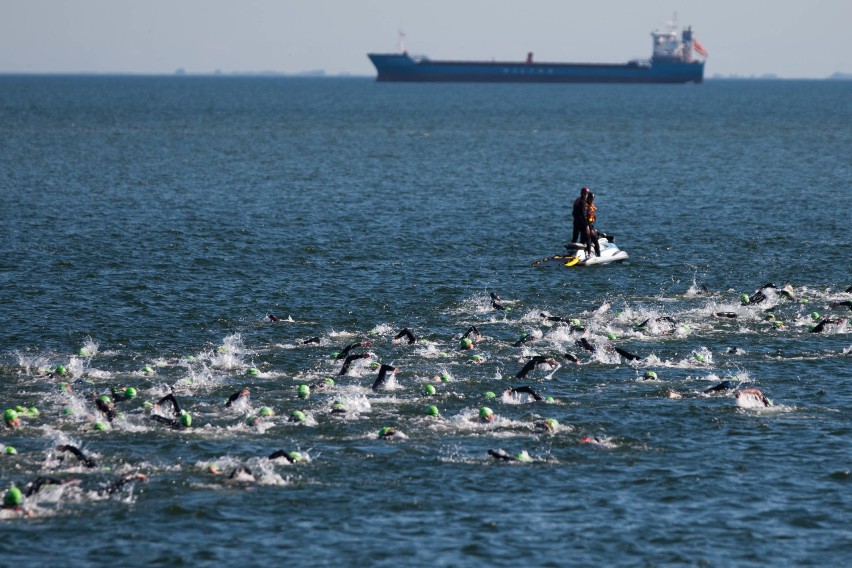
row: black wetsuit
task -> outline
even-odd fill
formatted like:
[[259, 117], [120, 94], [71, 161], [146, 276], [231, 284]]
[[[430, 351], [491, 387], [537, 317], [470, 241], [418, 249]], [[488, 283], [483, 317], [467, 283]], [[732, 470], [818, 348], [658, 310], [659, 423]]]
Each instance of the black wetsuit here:
[[412, 344], [416, 342], [417, 338], [409, 328], [403, 328], [393, 339], [398, 339], [402, 337], [407, 337], [408, 344]]
[[385, 383], [387, 379], [387, 374], [390, 370], [392, 376], [397, 369], [393, 366], [382, 364], [379, 371], [378, 376], [371, 388], [374, 392], [379, 390]]
[[289, 455], [289, 453], [284, 450], [278, 450], [269, 455], [267, 459], [272, 460], [279, 458], [285, 458], [288, 462], [293, 463], [296, 461], [294, 458]]
[[57, 451], [62, 452], [68, 452], [72, 454], [76, 457], [88, 468], [92, 468], [96, 467], [95, 461], [89, 458], [78, 448], [72, 445], [58, 445], [56, 448]]
[[226, 407], [229, 407], [240, 398], [244, 396], [248, 397], [250, 393], [249, 389], [245, 388], [243, 390], [237, 391], [230, 396], [225, 404]]
[[173, 393], [170, 393], [159, 400], [156, 404], [157, 407], [165, 402], [171, 402], [173, 409], [174, 415], [179, 417], [181, 414], [181, 409], [178, 402], [175, 397]]
[[48, 477], [38, 477], [29, 484], [25, 493], [24, 492], [25, 497], [30, 497], [36, 493], [45, 485], [61, 485], [65, 482], [56, 478]]
[[558, 366], [558, 364], [554, 359], [550, 357], [537, 355], [531, 358], [520, 371], [516, 374], [516, 378], [522, 379], [539, 364], [547, 363], [553, 366]]
[[613, 346], [613, 349], [621, 356], [629, 360], [633, 361], [637, 361], [643, 358], [639, 356], [626, 351], [620, 348]]
[[474, 326], [471, 326], [465, 333], [462, 337], [463, 339], [468, 338], [472, 334], [477, 341], [481, 338], [481, 334], [477, 331], [479, 330]]
[[583, 196], [576, 198], [573, 203], [572, 213], [573, 221], [573, 229], [571, 243], [580, 242], [580, 237], [584, 236], [586, 224], [584, 216], [585, 210], [585, 196]]
[[519, 387], [506, 389], [509, 394], [517, 394], [522, 393], [529, 394], [533, 397], [535, 401], [541, 401], [545, 399], [542, 396], [533, 390], [532, 387], [526, 385]]
[[505, 311], [506, 307], [501, 303], [500, 304], [501, 299], [495, 292], [490, 293], [491, 299], [491, 306], [495, 309], [501, 311]]
[[351, 355], [347, 356], [341, 369], [337, 375], [345, 375], [353, 361], [360, 359], [370, 358], [372, 355], [369, 353], [361, 353], [363, 354]]
[[178, 430], [188, 428], [179, 421], [154, 414], [150, 415], [150, 419], [167, 425], [173, 429]]

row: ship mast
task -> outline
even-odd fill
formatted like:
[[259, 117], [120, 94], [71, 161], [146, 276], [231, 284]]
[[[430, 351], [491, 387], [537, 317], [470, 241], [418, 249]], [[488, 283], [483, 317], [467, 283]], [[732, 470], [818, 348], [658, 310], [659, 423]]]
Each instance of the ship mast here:
[[405, 44], [405, 40], [406, 34], [402, 29], [398, 29], [398, 45], [399, 51], [403, 54], [407, 54], [407, 50]]

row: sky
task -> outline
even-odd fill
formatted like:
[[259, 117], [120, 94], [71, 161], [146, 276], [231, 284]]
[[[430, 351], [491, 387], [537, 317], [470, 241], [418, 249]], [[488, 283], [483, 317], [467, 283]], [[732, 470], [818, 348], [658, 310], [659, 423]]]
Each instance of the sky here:
[[302, 73], [322, 70], [327, 74], [376, 75], [366, 53], [398, 51], [399, 31], [404, 31], [407, 51], [437, 59], [523, 60], [531, 50], [538, 61], [618, 63], [651, 57], [650, 33], [675, 18], [680, 26], [692, 25], [696, 37], [709, 53], [704, 76], [777, 76], [785, 78], [824, 78], [836, 72], [852, 73], [852, 0], [275, 0], [0, 0], [0, 73], [105, 73], [172, 74], [179, 68], [191, 74], [221, 73]]

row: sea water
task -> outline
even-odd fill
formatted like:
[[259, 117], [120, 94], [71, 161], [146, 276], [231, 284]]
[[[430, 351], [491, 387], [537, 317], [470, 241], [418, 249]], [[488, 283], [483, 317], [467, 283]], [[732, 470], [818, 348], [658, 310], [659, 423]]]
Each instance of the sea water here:
[[[42, 77], [0, 77], [0, 398], [3, 408], [37, 406], [40, 414], [0, 433], [0, 443], [18, 452], [0, 457], [2, 490], [45, 476], [76, 482], [46, 488], [25, 500], [23, 512], [0, 512], [4, 564], [210, 565], [266, 562], [317, 565], [844, 565], [852, 559], [852, 371], [849, 321], [808, 331], [821, 317], [846, 318], [852, 282], [852, 82], [711, 80], [701, 85], [393, 85], [362, 78]], [[571, 203], [584, 185], [597, 194], [598, 223], [631, 258], [620, 265], [533, 269], [532, 261], [561, 253], [571, 233]], [[193, 418], [191, 429], [175, 430], [150, 419], [146, 407], [171, 392]], [[95, 408], [93, 397], [131, 385], [140, 391], [111, 423]], [[775, 405], [757, 409], [729, 392], [707, 397], [701, 392], [723, 380], [762, 391]], [[371, 341], [351, 352], [373, 354], [340, 377], [341, 361], [330, 358], [346, 345]], [[768, 289], [765, 303], [743, 306], [739, 298], [770, 283], [793, 286], [794, 300]], [[554, 356], [560, 368], [540, 367], [521, 380], [514, 376], [532, 355]], [[370, 390], [377, 372], [370, 361], [398, 368], [386, 389]], [[508, 463], [489, 457], [489, 449], [530, 452], [530, 463]], [[550, 404], [502, 392], [524, 384], [553, 399]], [[459, 338], [473, 325], [483, 335], [472, 352], [459, 350]], [[56, 445], [75, 444], [98, 463], [89, 469]], [[296, 388], [325, 378], [336, 383], [300, 400]], [[107, 495], [105, 486], [136, 471], [148, 476]], [[265, 459], [279, 448], [304, 454], [301, 463]], [[413, 346], [392, 341], [407, 326], [419, 337]], [[612, 344], [643, 357], [631, 363], [611, 351]], [[578, 318], [585, 331], [540, 316]], [[227, 397], [245, 387], [251, 395], [226, 408]], [[405, 435], [390, 441], [376, 435], [386, 425]], [[556, 433], [535, 426], [545, 417], [559, 420]], [[479, 422], [478, 408], [492, 407], [496, 421]], [[264, 405], [276, 415], [247, 425]], [[592, 354], [576, 344], [582, 336], [598, 348]], [[345, 403], [347, 414], [330, 413], [334, 400]], [[305, 422], [287, 421], [294, 409], [305, 412]], [[253, 475], [228, 479], [243, 464]], [[734, 311], [737, 319], [712, 317], [718, 311]], [[492, 291], [508, 310], [492, 307]], [[515, 347], [524, 332], [537, 338]], [[658, 380], [638, 380], [651, 369]], [[50, 376], [59, 364], [68, 375]]]

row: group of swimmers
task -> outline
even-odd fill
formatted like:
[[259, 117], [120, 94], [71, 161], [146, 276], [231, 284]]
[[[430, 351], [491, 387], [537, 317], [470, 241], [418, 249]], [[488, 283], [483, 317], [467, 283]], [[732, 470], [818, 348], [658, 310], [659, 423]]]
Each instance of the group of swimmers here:
[[[374, 352], [357, 352], [362, 348], [372, 348], [373, 341], [365, 340], [348, 344], [331, 356], [335, 361], [343, 360], [338, 376], [346, 375], [353, 365], [363, 360], [370, 360], [369, 367], [378, 372], [370, 388], [373, 392], [384, 390], [397, 373], [398, 367], [376, 361]], [[192, 428], [192, 416], [179, 403], [174, 392], [170, 392], [153, 403], [145, 403], [149, 419], [177, 431]], [[590, 342], [586, 328], [579, 319], [540, 313], [543, 319], [582, 336], [576, 339], [576, 345], [592, 355], [602, 348], [630, 361], [640, 361], [645, 359], [610, 343]], [[757, 388], [743, 388], [732, 380], [726, 380], [698, 392], [682, 392], [668, 391], [669, 398], [686, 398], [718, 394], [732, 394], [739, 400], [747, 400], [751, 406], [771, 406], [772, 402]], [[45, 476], [39, 476], [26, 483], [12, 486], [6, 490], [3, 507], [9, 510], [21, 510], [23, 500], [49, 485], [76, 484], [77, 480], [66, 480]], [[92, 393], [87, 398], [105, 421], [112, 422], [120, 415], [117, 405], [138, 399], [135, 387], [111, 389], [109, 395]], [[552, 374], [561, 367], [560, 360], [575, 363], [581, 362], [575, 353], [565, 353], [560, 356], [533, 355], [522, 358], [522, 366], [515, 374], [515, 380], [525, 380], [535, 369], [546, 369]], [[508, 386], [503, 392], [504, 402], [510, 399], [517, 403], [553, 403], [553, 397], [543, 395], [530, 385]], [[637, 323], [635, 329], [641, 331], [654, 327], [656, 334], [671, 334], [678, 328], [679, 322], [669, 316], [660, 316]], [[791, 286], [779, 288], [767, 283], [753, 294], [743, 298], [743, 306], [764, 304], [771, 289], [790, 299], [796, 298]], [[97, 467], [96, 461], [74, 445], [62, 444], [56, 447], [56, 455], [69, 456], [87, 469]], [[21, 427], [23, 419], [39, 416], [35, 407], [6, 410], [3, 421], [8, 429]], [[145, 474], [136, 472], [122, 476], [99, 489], [99, 493], [110, 494], [133, 482], [148, 480]], [[483, 336], [475, 326], [470, 326], [464, 334], [457, 336], [459, 351], [475, 350]], [[334, 388], [334, 379], [326, 378], [307, 385], [299, 385], [298, 398], [308, 398], [311, 392]], [[512, 454], [496, 448], [487, 453], [491, 458], [506, 462], [521, 462], [530, 461], [527, 452]], [[60, 365], [43, 376], [59, 384], [64, 393], [72, 390], [71, 384], [62, 379], [68, 379], [68, 370]], [[411, 328], [403, 328], [391, 339], [392, 343], [414, 345], [420, 340]], [[279, 450], [267, 456], [271, 460], [283, 459], [293, 464], [305, 459], [299, 452]], [[238, 481], [254, 480], [255, 476], [247, 466], [241, 465], [233, 469], [227, 479]], [[810, 331], [816, 333], [846, 321], [840, 317], [821, 317]], [[232, 393], [223, 403], [224, 407], [230, 407], [248, 399], [250, 391], [247, 386]], [[555, 418], [545, 418], [534, 423], [535, 430], [552, 433], [557, 431], [559, 424]], [[386, 426], [379, 430], [377, 437], [381, 439], [404, 439], [405, 435], [396, 427]], [[245, 421], [250, 426], [257, 425], [274, 414], [265, 406]], [[482, 405], [475, 420], [485, 423], [494, 423], [496, 416], [492, 409]], [[498, 311], [508, 311], [510, 303], [491, 292], [491, 308]], [[346, 403], [336, 398], [329, 411], [330, 416], [347, 415]], [[513, 346], [523, 347], [541, 338], [541, 334], [524, 334]], [[287, 422], [305, 422], [305, 412], [297, 410], [290, 414]], [[831, 302], [831, 307], [852, 309], [852, 301]], [[426, 411], [427, 416], [440, 417], [440, 410], [431, 404]], [[422, 393], [431, 397], [436, 391], [433, 384], [426, 384]], [[657, 373], [649, 369], [642, 380], [658, 380]], [[305, 345], [320, 344], [318, 337], [301, 343]], [[210, 473], [224, 473], [211, 465]], [[444, 382], [446, 372], [435, 379]], [[497, 398], [490, 391], [485, 398]]]

